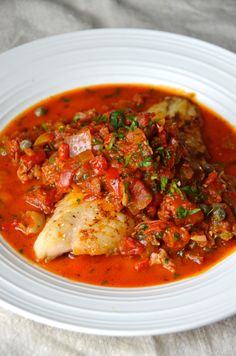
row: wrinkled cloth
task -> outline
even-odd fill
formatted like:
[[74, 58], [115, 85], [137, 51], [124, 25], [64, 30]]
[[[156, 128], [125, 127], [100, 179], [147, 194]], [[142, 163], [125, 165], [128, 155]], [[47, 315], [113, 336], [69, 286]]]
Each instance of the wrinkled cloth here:
[[[236, 0], [123, 0], [8, 0], [0, 0], [0, 53], [23, 43], [55, 34], [92, 28], [113, 27], [134, 27], [154, 29], [182, 34], [194, 37], [214, 43], [232, 51], [236, 52]], [[131, 356], [157, 355], [166, 356], [201, 356], [220, 355], [231, 356], [236, 355], [236, 316], [214, 324], [191, 331], [161, 336], [131, 338], [95, 336], [66, 331], [46, 326], [26, 319], [6, 310], [0, 309], [0, 355], [9, 356], [42, 355], [47, 356], [51, 355], [120, 356], [126, 355]]]

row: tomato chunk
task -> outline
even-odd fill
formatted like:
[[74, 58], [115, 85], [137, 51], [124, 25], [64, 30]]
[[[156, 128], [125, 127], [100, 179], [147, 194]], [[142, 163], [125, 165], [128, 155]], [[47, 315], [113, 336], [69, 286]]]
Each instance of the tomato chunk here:
[[144, 246], [138, 241], [130, 237], [126, 237], [125, 239], [124, 237], [123, 243], [121, 247], [121, 253], [125, 255], [141, 255], [144, 251]]
[[26, 154], [21, 157], [21, 161], [26, 165], [28, 169], [30, 169], [35, 165], [40, 163], [44, 161], [46, 157], [46, 155], [44, 151], [37, 151], [30, 155], [26, 155]]
[[173, 226], [168, 226], [165, 231], [163, 237], [163, 239], [166, 245], [170, 248], [177, 251], [182, 249], [189, 241], [190, 239], [190, 235], [187, 230], [183, 227], [179, 227], [172, 225]]
[[140, 271], [146, 269], [150, 266], [149, 261], [149, 259], [148, 258], [144, 258], [146, 259], [142, 259], [141, 261], [136, 262], [134, 267], [136, 271]]
[[106, 180], [108, 187], [108, 189], [114, 193], [117, 197], [121, 198], [121, 188], [120, 179], [120, 175], [117, 169], [112, 167], [110, 167], [106, 172]]
[[63, 161], [68, 159], [69, 158], [70, 150], [69, 145], [67, 143], [63, 143], [59, 146], [58, 151], [58, 155], [59, 159]]
[[102, 156], [98, 156], [93, 159], [90, 163], [96, 175], [100, 175], [98, 176], [105, 174], [106, 170], [107, 170], [108, 166], [107, 160]]

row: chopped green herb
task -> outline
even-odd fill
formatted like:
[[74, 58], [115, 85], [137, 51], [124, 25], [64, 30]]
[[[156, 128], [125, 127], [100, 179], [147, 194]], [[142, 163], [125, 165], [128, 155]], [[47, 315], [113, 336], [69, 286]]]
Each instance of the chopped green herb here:
[[104, 147], [107, 149], [105, 150], [110, 150], [113, 146], [114, 143], [116, 139], [115, 135], [113, 135], [108, 145]]
[[51, 151], [55, 151], [56, 150], [53, 142], [49, 142], [48, 144], [48, 148], [49, 147]]
[[202, 210], [199, 208], [198, 208], [191, 210], [185, 209], [185, 208], [181, 206], [176, 209], [176, 217], [181, 219], [182, 218], [187, 218], [185, 217], [190, 216]]
[[81, 114], [80, 113], [76, 113], [72, 120], [74, 123], [75, 123], [80, 120], [81, 116]]
[[191, 186], [183, 186], [185, 187], [181, 187], [181, 191], [185, 192], [191, 198], [196, 202], [200, 202], [206, 200], [206, 194], [201, 191], [199, 187]]
[[127, 193], [128, 201], [129, 202], [131, 197], [129, 187], [129, 182], [125, 182], [124, 187], [125, 185], [125, 190], [124, 188], [126, 195]]
[[35, 116], [37, 117], [41, 117], [47, 114], [48, 111], [47, 108], [46, 108], [43, 106], [36, 108], [34, 112]]
[[71, 98], [67, 97], [61, 97], [61, 99], [63, 102], [67, 102], [66, 103], [71, 101]]
[[140, 167], [149, 167], [151, 166], [153, 162], [152, 161], [152, 157], [150, 156], [148, 156], [144, 158], [143, 161], [142, 160], [139, 164]]
[[114, 129], [117, 130], [122, 127], [124, 127], [124, 120], [123, 122], [124, 118], [123, 111], [121, 110], [115, 110], [117, 111], [113, 111], [110, 116], [110, 122]]
[[174, 181], [172, 181], [170, 185], [169, 192], [172, 194], [177, 193], [182, 196], [183, 196], [183, 194], [181, 190], [178, 186], [176, 182]]
[[48, 160], [50, 164], [53, 164], [55, 161], [55, 155], [54, 154], [50, 156]]
[[174, 241], [178, 241], [180, 239], [181, 235], [179, 233], [175, 232], [174, 235], [173, 239]]
[[188, 216], [189, 212], [188, 210], [181, 206], [177, 208], [176, 211], [176, 217], [179, 218], [184, 218]]
[[95, 121], [96, 123], [107, 122], [108, 118], [107, 116], [103, 115], [99, 115], [99, 116], [95, 118]]
[[196, 208], [194, 209], [190, 211], [189, 211], [188, 215], [190, 216], [195, 214], [201, 211], [201, 208]]
[[147, 225], [144, 223], [143, 222], [140, 226], [140, 229], [144, 231], [148, 229], [148, 225]]
[[49, 129], [48, 124], [46, 122], [42, 122], [44, 123], [41, 123], [41, 127], [44, 131], [48, 131]]
[[129, 155], [125, 157], [125, 167], [127, 167], [132, 157], [132, 153], [130, 154]]
[[83, 177], [83, 180], [85, 180], [89, 177], [88, 173], [84, 173], [82, 177]]
[[162, 239], [164, 234], [164, 232], [158, 232], [155, 234], [155, 238], [160, 239]]
[[129, 129], [131, 131], [132, 131], [139, 127], [139, 123], [137, 121], [133, 121], [130, 126]]
[[169, 259], [168, 258], [164, 258], [164, 262], [165, 264], [169, 264]]
[[166, 177], [162, 177], [160, 183], [161, 188], [161, 192], [164, 192], [168, 183], [168, 178]]
[[125, 193], [128, 193], [129, 191], [129, 182], [125, 182]]
[[168, 164], [167, 163], [171, 158], [171, 153], [168, 148], [164, 148], [161, 146], [155, 149], [155, 153], [159, 153], [159, 154], [164, 165]]
[[125, 137], [125, 135], [121, 132], [119, 133], [118, 134], [117, 132], [116, 137], [120, 139], [124, 139]]
[[151, 181], [152, 180], [156, 180], [158, 178], [158, 174], [154, 174], [150, 176]]
[[114, 157], [115, 160], [121, 163], [124, 163], [125, 161], [123, 157]]
[[77, 203], [80, 204], [81, 200], [82, 199], [77, 198], [79, 199], [76, 199]]
[[58, 128], [59, 132], [64, 132], [65, 128], [64, 126], [61, 126]]
[[164, 148], [161, 146], [160, 146], [155, 149], [155, 153], [159, 153], [164, 151]]

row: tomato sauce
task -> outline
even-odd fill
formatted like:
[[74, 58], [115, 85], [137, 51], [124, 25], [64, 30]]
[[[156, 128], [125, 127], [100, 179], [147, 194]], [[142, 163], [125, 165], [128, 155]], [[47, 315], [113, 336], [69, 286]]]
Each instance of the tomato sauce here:
[[[208, 269], [231, 253], [236, 250], [236, 240], [233, 239], [213, 250], [206, 255], [204, 262], [200, 265], [188, 260], [183, 260], [180, 256], [175, 259], [177, 273], [172, 274], [160, 265], [154, 265], [147, 269], [137, 271], [134, 267], [139, 257], [133, 257], [117, 255], [113, 256], [71, 256], [65, 255], [48, 262], [40, 262], [36, 265], [63, 277], [82, 282], [111, 287], [141, 287], [160, 284], [178, 280], [198, 274]], [[136, 93], [144, 94], [146, 99], [142, 111], [146, 109], [167, 95], [184, 94], [173, 89], [141, 85], [124, 85], [104, 85], [72, 90], [68, 92], [50, 97], [39, 104], [48, 107], [47, 122], [55, 122], [60, 119], [71, 119], [76, 112], [95, 108], [98, 112], [103, 113], [109, 110], [128, 107], [130, 102]], [[203, 118], [203, 137], [211, 157], [212, 162], [222, 162], [225, 166], [225, 171], [230, 174], [236, 176], [236, 133], [234, 128], [218, 115], [204, 106], [200, 105]], [[22, 196], [33, 183], [20, 184], [16, 174], [16, 168], [6, 156], [0, 156], [0, 216], [2, 220], [8, 220], [21, 211], [26, 211], [28, 207]], [[36, 263], [33, 248], [36, 236], [26, 236], [19, 232], [9, 229], [9, 231], [2, 231], [2, 235], [11, 246], [23, 256], [32, 263]], [[37, 104], [20, 115], [5, 128], [1, 135], [6, 135], [45, 123], [45, 117], [35, 117], [34, 112]]]

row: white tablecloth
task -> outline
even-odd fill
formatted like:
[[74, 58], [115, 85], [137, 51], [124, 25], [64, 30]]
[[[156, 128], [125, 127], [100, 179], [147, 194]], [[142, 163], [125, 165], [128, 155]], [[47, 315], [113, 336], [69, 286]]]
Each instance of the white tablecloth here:
[[[236, 52], [236, 0], [113, 0], [0, 0], [0, 52], [29, 41], [55, 34], [92, 28], [111, 27], [138, 27], [155, 29], [183, 34], [209, 41]], [[108, 337], [90, 336], [49, 327], [25, 319], [0, 308], [0, 356], [63, 355], [120, 356], [124, 355], [135, 356], [153, 355], [198, 356], [220, 355], [231, 356], [236, 355], [236, 316], [215, 324], [192, 331], [162, 336], [131, 338]]]

